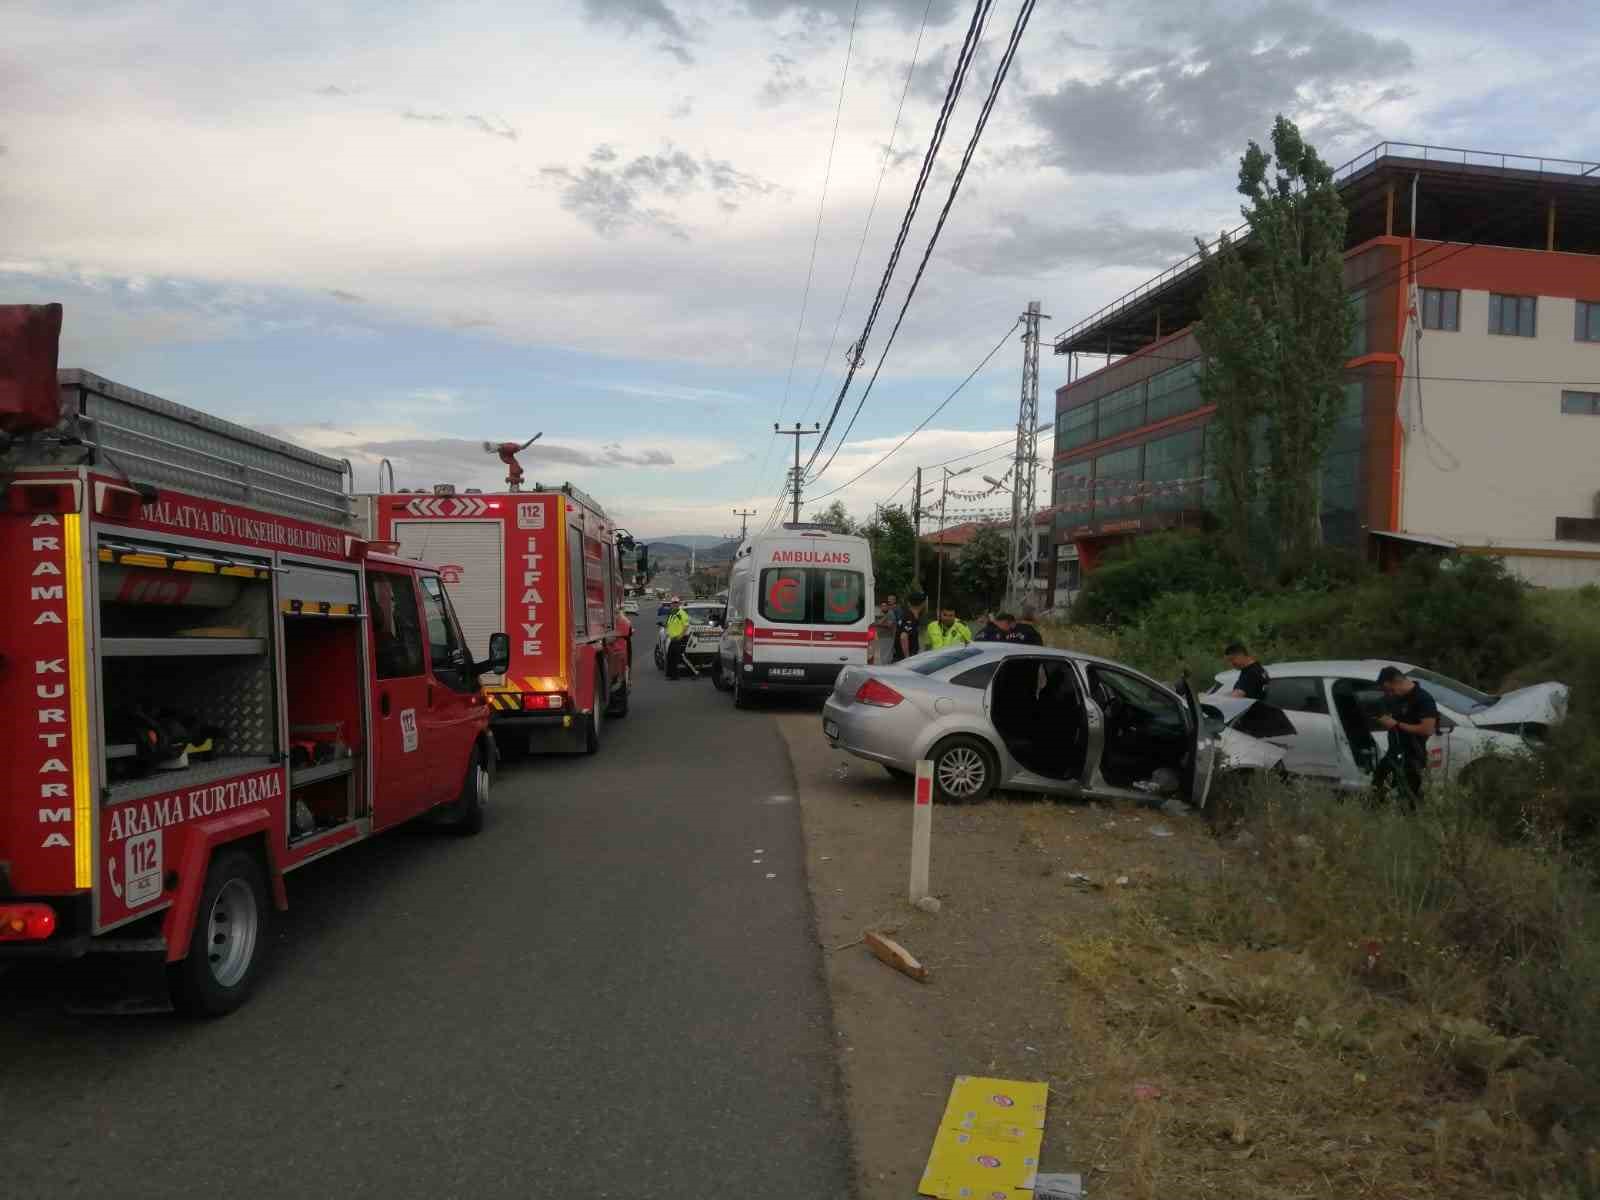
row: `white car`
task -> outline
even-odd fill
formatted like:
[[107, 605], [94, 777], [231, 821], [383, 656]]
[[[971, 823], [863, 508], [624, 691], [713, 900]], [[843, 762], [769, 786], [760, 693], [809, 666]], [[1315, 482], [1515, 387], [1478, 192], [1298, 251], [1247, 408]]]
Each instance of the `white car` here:
[[639, 612], [639, 602], [637, 598], [631, 597], [624, 600], [622, 604], [622, 612], [627, 615], [632, 616], [636, 616]]
[[[1265, 739], [1285, 749], [1284, 768], [1293, 774], [1324, 780], [1343, 790], [1356, 791], [1368, 788], [1387, 741], [1376, 719], [1384, 714], [1384, 694], [1376, 681], [1380, 671], [1391, 664], [1426, 688], [1440, 709], [1440, 731], [1428, 741], [1428, 766], [1433, 778], [1458, 780], [1485, 756], [1527, 754], [1531, 740], [1565, 719], [1568, 701], [1567, 685], [1548, 681], [1496, 697], [1441, 674], [1401, 662], [1385, 660], [1330, 660], [1264, 664], [1270, 679], [1262, 701], [1282, 712], [1294, 726], [1294, 733]], [[1214, 702], [1234, 689], [1238, 671], [1220, 672], [1208, 700]]]
[[[718, 602], [690, 602], [683, 606], [689, 615], [690, 624], [685, 647], [685, 656], [697, 670], [707, 668], [715, 658], [722, 637], [725, 606]], [[663, 617], [659, 626], [654, 658], [657, 669], [665, 669], [668, 640]]]

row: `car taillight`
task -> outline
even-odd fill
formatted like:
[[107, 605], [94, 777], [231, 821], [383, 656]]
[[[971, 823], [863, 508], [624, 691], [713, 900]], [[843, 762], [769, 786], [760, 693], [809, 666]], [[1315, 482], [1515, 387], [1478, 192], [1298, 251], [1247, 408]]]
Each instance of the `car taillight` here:
[[753, 663], [753, 646], [755, 631], [755, 627], [752, 619], [747, 618], [744, 623], [742, 640], [743, 644], [742, 661], [746, 664]]
[[559, 710], [564, 707], [564, 696], [560, 694], [524, 693], [522, 697], [522, 708], [526, 711], [532, 710], [536, 711]]
[[904, 699], [903, 695], [890, 686], [875, 678], [868, 678], [858, 689], [854, 698], [856, 703], [888, 708], [896, 706]]
[[0, 941], [41, 940], [49, 938], [56, 929], [56, 914], [48, 905], [29, 903], [0, 905]]

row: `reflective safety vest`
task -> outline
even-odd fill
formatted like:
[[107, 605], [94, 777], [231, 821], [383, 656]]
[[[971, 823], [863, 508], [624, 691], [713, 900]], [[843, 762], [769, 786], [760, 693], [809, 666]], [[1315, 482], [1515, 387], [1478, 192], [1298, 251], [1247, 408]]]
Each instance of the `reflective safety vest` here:
[[970, 644], [973, 639], [969, 628], [962, 622], [957, 620], [946, 630], [939, 621], [935, 621], [926, 628], [926, 636], [929, 648], [936, 649], [959, 644]]
[[689, 615], [685, 609], [679, 609], [668, 616], [665, 626], [669, 638], [676, 639], [683, 637], [687, 634], [690, 623]]

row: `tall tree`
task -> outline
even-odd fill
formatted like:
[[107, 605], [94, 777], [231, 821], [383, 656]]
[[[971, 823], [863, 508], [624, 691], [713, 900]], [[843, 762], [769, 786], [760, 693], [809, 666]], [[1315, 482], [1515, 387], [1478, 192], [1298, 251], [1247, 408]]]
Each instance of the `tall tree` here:
[[859, 532], [868, 539], [872, 549], [875, 594], [882, 596], [893, 593], [902, 597], [913, 588], [915, 571], [914, 559], [915, 541], [913, 522], [906, 510], [897, 504], [879, 508]]
[[984, 608], [991, 609], [1003, 595], [1008, 579], [1010, 563], [1009, 538], [993, 525], [979, 528], [961, 552], [955, 568], [955, 579], [960, 587], [970, 598], [978, 600]]
[[[1210, 275], [1197, 334], [1204, 364], [1203, 395], [1217, 406], [1217, 467], [1224, 518], [1237, 551], [1246, 550], [1251, 506], [1258, 494], [1265, 494], [1280, 556], [1293, 559], [1321, 544], [1320, 501], [1322, 463], [1342, 410], [1342, 372], [1356, 319], [1342, 280], [1346, 214], [1329, 167], [1303, 138], [1295, 124], [1279, 114], [1273, 126], [1271, 155], [1252, 140], [1240, 161], [1237, 191], [1249, 201], [1240, 209], [1250, 228], [1243, 246], [1224, 239], [1214, 255], [1201, 248]], [[1255, 461], [1258, 435], [1265, 450], [1265, 463]]]
[[856, 527], [842, 501], [834, 500], [829, 506], [811, 513], [808, 518], [810, 523], [824, 526], [831, 532], [843, 534], [851, 534], [856, 532]]

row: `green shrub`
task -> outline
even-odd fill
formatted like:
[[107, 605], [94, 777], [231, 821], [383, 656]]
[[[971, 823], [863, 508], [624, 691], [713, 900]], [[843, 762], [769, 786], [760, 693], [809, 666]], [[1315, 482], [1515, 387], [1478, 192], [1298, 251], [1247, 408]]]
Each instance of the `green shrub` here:
[[1074, 623], [1120, 627], [1137, 619], [1147, 607], [1164, 594], [1183, 592], [1220, 597], [1242, 595], [1247, 589], [1237, 566], [1228, 559], [1219, 540], [1199, 534], [1159, 534], [1136, 538], [1111, 552], [1106, 562], [1089, 575], [1072, 611]]

